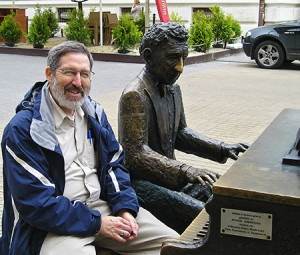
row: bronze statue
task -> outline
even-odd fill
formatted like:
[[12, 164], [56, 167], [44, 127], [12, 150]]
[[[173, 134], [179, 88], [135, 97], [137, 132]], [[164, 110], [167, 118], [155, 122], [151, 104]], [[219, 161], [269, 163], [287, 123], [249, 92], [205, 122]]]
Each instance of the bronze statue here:
[[178, 150], [222, 163], [225, 163], [228, 158], [237, 159], [240, 152], [244, 152], [249, 146], [240, 143], [232, 145], [208, 138], [188, 128], [186, 123], [180, 87], [176, 81], [183, 71], [183, 64], [188, 55], [188, 48], [187, 41], [189, 34], [182, 24], [174, 23], [160, 23], [152, 26], [148, 32], [142, 38], [139, 51], [145, 62], [145, 67], [141, 72], [124, 90], [119, 103], [119, 140], [126, 152], [125, 163], [131, 174], [137, 194], [141, 199], [141, 204], [168, 225], [180, 232], [190, 223], [203, 208], [204, 204], [211, 194], [211, 186], [219, 177], [217, 173], [204, 169], [199, 169], [182, 163], [175, 159], [174, 150]]

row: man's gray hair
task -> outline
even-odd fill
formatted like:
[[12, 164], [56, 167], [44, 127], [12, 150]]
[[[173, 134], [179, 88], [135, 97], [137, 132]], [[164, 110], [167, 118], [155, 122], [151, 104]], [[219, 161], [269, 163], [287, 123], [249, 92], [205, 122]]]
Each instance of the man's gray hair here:
[[73, 41], [67, 41], [65, 42], [53, 47], [48, 53], [47, 64], [50, 68], [53, 73], [61, 64], [60, 61], [62, 56], [69, 52], [77, 52], [81, 53], [86, 54], [89, 59], [90, 63], [90, 71], [92, 71], [93, 63], [93, 58], [91, 54], [85, 45], [81, 43]]
[[160, 43], [169, 41], [172, 39], [181, 42], [185, 42], [189, 39], [189, 34], [185, 27], [182, 24], [174, 22], [169, 22], [171, 23], [158, 23], [153, 25], [145, 35], [141, 39], [139, 51], [141, 56], [142, 56], [142, 52], [147, 48], [153, 49], [158, 47]]

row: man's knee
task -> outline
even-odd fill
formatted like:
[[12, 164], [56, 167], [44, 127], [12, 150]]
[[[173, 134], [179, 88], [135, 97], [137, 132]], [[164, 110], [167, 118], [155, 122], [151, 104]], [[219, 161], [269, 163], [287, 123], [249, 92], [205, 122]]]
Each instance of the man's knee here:
[[96, 239], [92, 236], [87, 237], [67, 236], [58, 235], [50, 233], [48, 233], [42, 245], [40, 255], [63, 255], [67, 254], [78, 255], [96, 255], [96, 251], [95, 247], [90, 244]]

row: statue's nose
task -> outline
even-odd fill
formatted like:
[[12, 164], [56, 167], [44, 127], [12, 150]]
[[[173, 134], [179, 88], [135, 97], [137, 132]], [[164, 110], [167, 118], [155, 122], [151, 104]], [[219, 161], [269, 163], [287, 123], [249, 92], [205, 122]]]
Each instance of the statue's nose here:
[[181, 57], [174, 69], [178, 72], [182, 73], [183, 71], [183, 61], [182, 57]]

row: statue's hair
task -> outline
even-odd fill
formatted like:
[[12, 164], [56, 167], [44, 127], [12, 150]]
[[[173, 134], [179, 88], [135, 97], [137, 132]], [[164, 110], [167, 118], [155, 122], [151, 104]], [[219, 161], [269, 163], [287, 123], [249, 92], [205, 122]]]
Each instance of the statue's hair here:
[[65, 42], [55, 46], [49, 51], [47, 60], [47, 64], [53, 72], [59, 67], [61, 63], [60, 62], [62, 56], [69, 52], [76, 52], [86, 54], [89, 59], [90, 63], [90, 70], [92, 70], [93, 62], [93, 57], [84, 44], [78, 42], [72, 41], [67, 41]]
[[178, 41], [186, 42], [189, 37], [189, 34], [185, 27], [181, 24], [179, 23], [172, 22], [168, 23], [160, 23], [154, 24], [142, 38], [140, 44], [139, 52], [142, 57], [142, 52], [147, 48], [153, 49], [157, 47], [160, 43], [169, 41], [172, 39]]

